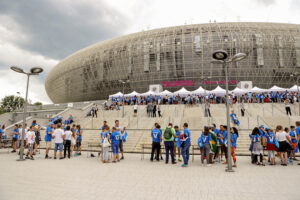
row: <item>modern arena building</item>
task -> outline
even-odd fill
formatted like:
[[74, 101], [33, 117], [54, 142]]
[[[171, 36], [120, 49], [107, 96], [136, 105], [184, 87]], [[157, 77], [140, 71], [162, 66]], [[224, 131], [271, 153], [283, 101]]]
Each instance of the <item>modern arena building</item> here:
[[130, 80], [125, 86], [125, 94], [133, 91], [142, 92], [148, 91], [151, 84], [163, 84], [164, 88], [173, 91], [180, 89], [182, 84], [177, 83], [191, 83], [184, 86], [190, 91], [202, 86], [207, 89], [212, 89], [225, 80], [225, 72], [222, 65], [211, 63], [214, 50], [224, 49], [231, 56], [239, 52], [247, 53], [247, 58], [237, 63], [229, 64], [229, 70], [230, 90], [240, 81], [252, 81], [254, 86], [269, 88], [275, 85], [282, 87], [290, 87], [295, 84], [296, 80], [290, 76], [294, 71], [300, 71], [300, 25], [275, 23], [209, 23], [207, 24], [200, 24], [179, 26], [140, 32], [101, 42], [81, 50], [67, 57], [51, 70], [46, 80], [45, 86], [50, 99], [55, 103], [73, 102], [106, 99], [109, 95], [122, 90], [123, 86], [119, 80]]

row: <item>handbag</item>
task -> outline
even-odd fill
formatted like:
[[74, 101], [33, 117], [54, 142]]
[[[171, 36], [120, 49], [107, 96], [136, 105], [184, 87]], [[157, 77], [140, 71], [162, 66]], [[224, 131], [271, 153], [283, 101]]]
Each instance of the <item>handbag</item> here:
[[105, 149], [105, 147], [109, 147], [110, 146], [110, 142], [109, 144], [107, 137], [106, 139], [105, 137], [102, 145]]
[[280, 146], [278, 140], [276, 139], [274, 139], [274, 143], [277, 149], [279, 149]]

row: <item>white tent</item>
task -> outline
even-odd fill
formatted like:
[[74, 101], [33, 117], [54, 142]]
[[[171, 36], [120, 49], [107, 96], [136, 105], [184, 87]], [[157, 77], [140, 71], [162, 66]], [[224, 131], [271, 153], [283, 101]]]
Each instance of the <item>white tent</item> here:
[[182, 88], [179, 90], [173, 93], [173, 94], [177, 96], [177, 95], [182, 96], [187, 96], [191, 94], [191, 92], [187, 90], [183, 87], [184, 88]]
[[210, 94], [216, 94], [216, 96], [224, 96], [226, 94], [226, 90], [224, 89], [219, 86], [218, 86], [213, 90], [209, 91]]
[[109, 98], [115, 97], [114, 98], [122, 97], [123, 95], [123, 93], [119, 92], [118, 93], [111, 95], [109, 95]]
[[269, 91], [267, 92], [272, 92], [270, 91], [277, 92], [284, 92], [288, 89], [284, 88], [281, 88], [275, 85], [271, 88], [267, 90]]
[[141, 95], [135, 91], [132, 92], [128, 94], [123, 95], [126, 97], [130, 97], [139, 96]]
[[233, 90], [229, 92], [232, 93], [238, 96], [244, 95], [244, 94], [248, 92], [248, 90], [245, 90], [237, 87]]
[[209, 90], [206, 90], [200, 86], [199, 88], [191, 92], [191, 94], [198, 95], [202, 95], [210, 93], [209, 92]]
[[290, 92], [298, 92], [298, 86], [299, 88], [299, 92], [300, 90], [300, 86], [295, 85], [289, 89], [287, 90]]
[[150, 90], [149, 91], [145, 93], [141, 93], [140, 96], [150, 96], [150, 95], [154, 96], [159, 94], [160, 93], [156, 93]]
[[249, 90], [249, 92], [256, 93], [260, 93], [267, 92], [267, 90], [266, 89], [262, 89], [255, 86], [254, 88], [253, 86], [253, 88]]
[[172, 96], [173, 94], [173, 93], [167, 90], [163, 90], [165, 91], [158, 93], [159, 96]]

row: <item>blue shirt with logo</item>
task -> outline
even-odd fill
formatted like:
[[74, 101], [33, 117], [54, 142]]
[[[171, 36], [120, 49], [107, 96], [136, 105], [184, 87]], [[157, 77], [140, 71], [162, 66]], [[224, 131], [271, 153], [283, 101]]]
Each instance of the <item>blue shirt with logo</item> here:
[[260, 135], [258, 134], [256, 135], [250, 135], [250, 137], [253, 141], [253, 143], [259, 142]]
[[156, 129], [153, 129], [151, 133], [153, 143], [154, 142], [158, 142], [159, 144], [160, 140], [160, 139], [162, 135], [160, 130], [155, 128]]
[[181, 136], [181, 132], [179, 129], [177, 132], [176, 130], [176, 134], [177, 138], [176, 136], [175, 140], [177, 144], [177, 147], [181, 145], [181, 138], [180, 134]]
[[275, 134], [272, 132], [268, 132], [270, 133], [266, 133], [265, 136], [267, 139], [267, 144], [275, 144]]
[[52, 141], [52, 134], [48, 134], [53, 131], [52, 130], [52, 129], [49, 125], [46, 130], [45, 141], [48, 142]]
[[120, 132], [116, 131], [114, 132], [110, 135], [110, 139], [112, 144], [118, 144], [119, 145], [120, 144], [120, 140], [121, 136]]
[[191, 143], [191, 134], [188, 128], [185, 128], [184, 131], [185, 138], [187, 138], [185, 142], [187, 143]]
[[225, 138], [223, 139], [218, 139], [220, 145], [221, 144], [226, 144], [224, 143], [226, 139], [227, 141], [227, 131], [221, 131], [218, 133], [218, 137], [222, 136]]
[[238, 139], [237, 134], [233, 133], [232, 133], [231, 136], [231, 143], [232, 147], [237, 148], [237, 137]]
[[109, 135], [109, 131], [105, 131], [107, 132], [101, 132], [101, 134], [100, 134], [102, 137], [101, 143], [105, 142], [104, 141], [104, 138], [108, 137], [106, 136]]
[[82, 139], [82, 135], [80, 135], [81, 129], [77, 129], [77, 135], [78, 133], [77, 140], [81, 141]]
[[14, 139], [18, 139], [19, 129], [17, 128], [15, 128], [13, 132], [14, 133], [13, 137]]
[[202, 131], [201, 138], [201, 142], [204, 146], [204, 144], [210, 144], [208, 143], [212, 140], [211, 135], [212, 134], [204, 135], [204, 134]]

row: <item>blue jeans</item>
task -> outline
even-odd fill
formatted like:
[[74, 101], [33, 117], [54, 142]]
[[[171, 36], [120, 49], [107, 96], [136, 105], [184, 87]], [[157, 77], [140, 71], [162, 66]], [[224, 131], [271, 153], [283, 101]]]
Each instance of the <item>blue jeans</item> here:
[[112, 150], [114, 155], [116, 155], [120, 152], [118, 152], [119, 148], [119, 144], [112, 144]]
[[169, 152], [170, 150], [172, 162], [175, 162], [174, 155], [174, 141], [166, 141], [164, 142], [166, 154], [166, 158], [165, 162], [168, 163], [169, 159]]
[[189, 150], [191, 143], [184, 143], [183, 148], [182, 146], [181, 151], [185, 166], [186, 165], [188, 165], [189, 157]]

